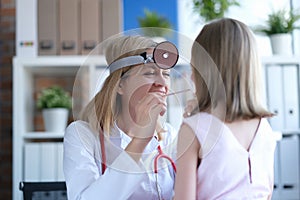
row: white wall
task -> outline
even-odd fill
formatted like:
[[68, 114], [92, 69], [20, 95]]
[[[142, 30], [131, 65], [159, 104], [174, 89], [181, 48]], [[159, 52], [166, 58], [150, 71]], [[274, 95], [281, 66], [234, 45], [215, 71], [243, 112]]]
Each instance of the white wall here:
[[[300, 55], [300, 30], [295, 30], [294, 33], [294, 53], [298, 55]], [[300, 12], [300, 1], [298, 0], [291, 0], [293, 8]], [[300, 26], [300, 21], [298, 21], [296, 25], [299, 26]]]
[[[235, 6], [231, 7], [226, 15], [226, 17], [234, 18], [243, 22], [249, 26], [254, 27], [260, 25], [264, 25], [265, 21], [272, 10], [276, 10], [284, 8], [289, 9], [290, 7], [290, 0], [254, 0], [250, 1], [240, 1], [240, 7]], [[192, 0], [178, 0], [178, 20], [179, 32], [183, 34], [192, 39], [194, 39], [200, 31], [204, 23], [204, 22], [197, 14], [193, 13], [192, 4]], [[271, 55], [271, 49], [270, 42], [268, 37], [256, 34], [256, 37], [259, 51], [261, 56], [267, 56]], [[298, 0], [293, 0], [294, 8], [300, 7]], [[300, 39], [296, 37], [294, 38], [299, 42], [294, 44], [299, 44]], [[300, 51], [295, 49], [295, 53]], [[179, 45], [181, 44], [179, 40]]]

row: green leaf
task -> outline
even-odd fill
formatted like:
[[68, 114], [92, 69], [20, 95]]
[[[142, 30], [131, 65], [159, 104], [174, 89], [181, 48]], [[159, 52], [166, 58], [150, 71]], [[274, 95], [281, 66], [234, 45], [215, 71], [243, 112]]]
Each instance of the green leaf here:
[[283, 33], [291, 33], [293, 30], [298, 29], [300, 28], [294, 24], [300, 19], [300, 15], [294, 11], [292, 10], [288, 12], [286, 10], [282, 9], [283, 10], [273, 11], [270, 15], [269, 13], [268, 18], [266, 22], [267, 25], [262, 27], [256, 28], [257, 33], [258, 32], [262, 32], [268, 35]]
[[[153, 11], [153, 12], [147, 9], [144, 10], [144, 16], [142, 17], [137, 17], [139, 25], [141, 28], [145, 28], [144, 30], [144, 34], [151, 37], [162, 36], [162, 37], [168, 34], [169, 30], [168, 29], [172, 28], [171, 24], [168, 19], [164, 17]], [[154, 29], [149, 29], [150, 27]]]
[[233, 0], [193, 0], [193, 8], [194, 12], [199, 14], [199, 15], [205, 19], [205, 21], [209, 21], [215, 19], [224, 17], [225, 14], [228, 10], [230, 6], [238, 6], [240, 5], [237, 1]]
[[59, 86], [51, 86], [51, 87], [44, 89], [38, 94], [37, 105], [37, 106], [39, 109], [48, 108], [65, 108], [70, 109], [72, 106], [72, 102], [71, 97], [68, 92], [67, 92], [62, 88]]

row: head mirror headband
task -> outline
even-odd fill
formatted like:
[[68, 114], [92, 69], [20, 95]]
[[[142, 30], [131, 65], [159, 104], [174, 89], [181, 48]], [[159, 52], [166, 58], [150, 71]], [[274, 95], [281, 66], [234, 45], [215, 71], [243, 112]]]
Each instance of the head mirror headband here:
[[175, 66], [178, 60], [179, 56], [178, 50], [174, 44], [170, 42], [167, 41], [157, 44], [153, 51], [153, 55], [151, 56], [147, 55], [146, 51], [140, 55], [126, 57], [118, 60], [114, 62], [109, 65], [110, 73], [112, 73], [115, 71], [124, 67], [152, 62], [156, 64], [156, 66], [162, 69], [169, 69]]

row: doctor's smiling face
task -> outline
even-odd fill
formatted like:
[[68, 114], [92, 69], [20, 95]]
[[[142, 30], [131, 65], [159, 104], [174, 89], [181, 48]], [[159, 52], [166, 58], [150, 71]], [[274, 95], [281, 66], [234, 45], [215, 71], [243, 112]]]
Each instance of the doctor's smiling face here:
[[[122, 106], [128, 110], [121, 109], [123, 113], [129, 111], [130, 116], [132, 120], [136, 122], [136, 114], [142, 111], [146, 112], [156, 108], [160, 110], [159, 113], [161, 116], [165, 113], [167, 108], [166, 97], [165, 95], [168, 93], [170, 84], [170, 69], [161, 69], [157, 67], [155, 63], [150, 62], [150, 63], [141, 64], [133, 67], [127, 72], [122, 76], [118, 89], [118, 93], [121, 97], [122, 105], [127, 105], [129, 106]], [[138, 125], [143, 125], [142, 123]]]

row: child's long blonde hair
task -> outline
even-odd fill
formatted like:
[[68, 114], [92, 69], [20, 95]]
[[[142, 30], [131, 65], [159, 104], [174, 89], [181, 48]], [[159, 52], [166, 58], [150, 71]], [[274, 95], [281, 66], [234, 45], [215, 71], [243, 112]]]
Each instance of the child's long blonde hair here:
[[[243, 23], [233, 19], [223, 18], [206, 25], [204, 27], [196, 39], [192, 49], [192, 55], [191, 64], [192, 64], [197, 97], [200, 111], [208, 111], [214, 108], [222, 100], [225, 106], [225, 119], [228, 123], [238, 119], [250, 119], [260, 117], [265, 117], [274, 115], [263, 107], [261, 95], [261, 65], [258, 58], [254, 36], [249, 28]], [[208, 54], [203, 53], [204, 49]], [[225, 90], [223, 97], [222, 90]], [[209, 60], [206, 55], [210, 56]], [[212, 65], [216, 66], [214, 69]]]

